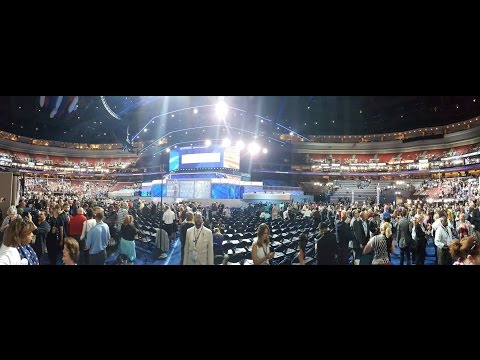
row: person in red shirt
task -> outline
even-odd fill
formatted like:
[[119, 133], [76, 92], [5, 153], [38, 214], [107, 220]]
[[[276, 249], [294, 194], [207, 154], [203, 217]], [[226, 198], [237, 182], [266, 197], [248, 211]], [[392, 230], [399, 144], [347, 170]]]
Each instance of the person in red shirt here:
[[79, 266], [84, 264], [83, 251], [85, 247], [85, 239], [80, 241], [80, 237], [82, 233], [83, 228], [83, 224], [87, 219], [84, 214], [84, 209], [81, 207], [79, 207], [76, 214], [71, 218], [70, 223], [70, 231], [69, 235], [79, 242], [80, 254], [78, 261]]

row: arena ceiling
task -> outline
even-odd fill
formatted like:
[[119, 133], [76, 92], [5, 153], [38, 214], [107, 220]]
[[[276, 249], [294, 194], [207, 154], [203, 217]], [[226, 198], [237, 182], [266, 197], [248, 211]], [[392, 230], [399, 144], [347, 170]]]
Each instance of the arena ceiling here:
[[292, 131], [304, 136], [319, 134], [334, 135], [357, 135], [401, 131], [422, 127], [443, 125], [471, 118], [480, 114], [480, 96], [227, 96], [223, 97], [229, 109], [224, 121], [217, 118], [215, 109], [220, 97], [215, 96], [18, 96], [1, 96], [0, 101], [0, 129], [16, 134], [40, 139], [87, 143], [125, 143], [126, 139], [148, 143], [167, 137], [169, 144], [210, 139], [221, 139], [229, 136], [233, 139], [243, 138], [246, 142], [256, 137], [274, 144], [275, 133], [286, 133]]

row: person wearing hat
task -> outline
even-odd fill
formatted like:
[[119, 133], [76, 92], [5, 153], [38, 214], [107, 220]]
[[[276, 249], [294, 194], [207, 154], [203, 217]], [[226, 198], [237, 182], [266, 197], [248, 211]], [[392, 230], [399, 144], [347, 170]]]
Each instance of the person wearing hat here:
[[316, 251], [317, 265], [337, 265], [336, 255], [338, 246], [335, 234], [331, 232], [326, 222], [320, 223], [320, 237], [316, 243]]

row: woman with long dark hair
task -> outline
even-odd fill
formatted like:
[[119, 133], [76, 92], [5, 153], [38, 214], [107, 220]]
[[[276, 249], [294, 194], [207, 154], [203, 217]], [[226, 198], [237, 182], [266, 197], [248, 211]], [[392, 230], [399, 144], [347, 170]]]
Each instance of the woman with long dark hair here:
[[252, 251], [252, 259], [255, 265], [270, 265], [270, 259], [272, 259], [275, 253], [270, 252], [269, 231], [268, 225], [264, 223], [258, 226], [257, 235], [257, 240], [253, 242], [252, 248], [251, 253]]
[[299, 238], [298, 243], [298, 256], [299, 264], [301, 265], [305, 265], [305, 259], [306, 245], [308, 240], [306, 235], [303, 233], [302, 233]]

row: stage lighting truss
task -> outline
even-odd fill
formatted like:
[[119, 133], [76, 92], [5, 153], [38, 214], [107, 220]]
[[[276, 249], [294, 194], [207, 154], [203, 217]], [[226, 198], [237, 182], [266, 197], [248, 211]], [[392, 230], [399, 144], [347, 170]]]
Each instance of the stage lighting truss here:
[[121, 120], [120, 116], [113, 111], [109, 106], [105, 98], [105, 96], [100, 96], [102, 102], [105, 108], [108, 112], [110, 115], [119, 120]]

